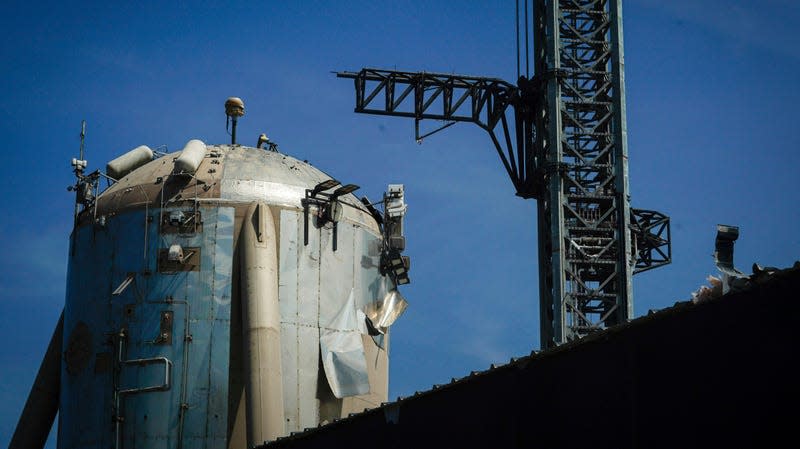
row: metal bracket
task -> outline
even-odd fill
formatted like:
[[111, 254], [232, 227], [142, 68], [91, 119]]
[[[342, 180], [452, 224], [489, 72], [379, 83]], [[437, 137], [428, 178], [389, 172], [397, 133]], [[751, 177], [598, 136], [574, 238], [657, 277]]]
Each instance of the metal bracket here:
[[325, 217], [325, 214], [333, 214], [335, 206], [342, 207], [338, 200], [339, 197], [356, 190], [360, 187], [351, 183], [338, 188], [334, 191], [330, 193], [323, 192], [341, 184], [339, 181], [331, 179], [320, 183], [313, 189], [305, 189], [305, 196], [301, 201], [304, 213], [304, 245], [308, 246], [309, 212], [309, 206], [313, 204], [318, 207], [318, 225], [322, 226], [328, 222], [332, 222], [332, 228], [333, 238], [332, 247], [333, 251], [337, 251], [338, 229], [338, 218], [334, 216]]
[[663, 266], [671, 263], [671, 239], [670, 220], [668, 216], [655, 211], [631, 208], [630, 213], [630, 220], [631, 236], [634, 249], [634, 274]]
[[171, 345], [172, 341], [174, 319], [174, 312], [169, 310], [165, 311], [162, 311], [160, 315], [160, 331], [158, 336], [153, 343], [161, 345]]

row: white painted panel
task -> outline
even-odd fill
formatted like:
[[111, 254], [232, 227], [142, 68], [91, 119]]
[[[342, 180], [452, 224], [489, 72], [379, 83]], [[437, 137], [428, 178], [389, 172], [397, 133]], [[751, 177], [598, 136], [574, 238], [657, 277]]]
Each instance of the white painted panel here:
[[319, 402], [317, 398], [319, 367], [319, 329], [315, 326], [307, 326], [299, 325], [298, 330], [299, 351], [298, 356], [298, 388], [297, 392], [299, 408], [299, 425], [300, 429], [316, 427], [319, 421]]
[[279, 277], [279, 299], [282, 322], [297, 323], [298, 307], [298, 244], [302, 245], [302, 232], [297, 226], [303, 224], [299, 218], [303, 216], [294, 211], [280, 210], [280, 232]]
[[298, 392], [299, 388], [298, 377], [298, 366], [299, 342], [297, 325], [292, 323], [281, 323], [281, 357], [283, 377], [284, 412], [286, 421], [286, 431], [291, 432], [300, 430], [299, 425], [299, 409]]

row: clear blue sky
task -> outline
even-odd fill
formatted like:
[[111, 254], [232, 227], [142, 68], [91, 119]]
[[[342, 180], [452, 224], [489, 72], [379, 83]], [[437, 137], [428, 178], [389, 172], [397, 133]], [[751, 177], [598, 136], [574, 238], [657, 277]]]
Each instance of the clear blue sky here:
[[[138, 2], [134, 5], [13, 2], [2, 12], [0, 130], [5, 144], [1, 180], [8, 210], [0, 220], [0, 342], [0, 446], [9, 441], [62, 306], [73, 197], [65, 189], [73, 180], [68, 161], [77, 154], [80, 120], [88, 121], [86, 148], [90, 169], [103, 168], [108, 160], [140, 144], [177, 150], [192, 137], [214, 144], [227, 142], [223, 104], [228, 95], [243, 97], [248, 111], [239, 126], [240, 142], [252, 145], [263, 131], [288, 154], [308, 161], [340, 180], [362, 185], [361, 193], [377, 200], [389, 182], [406, 184], [408, 254], [412, 256], [412, 283], [402, 290], [412, 305], [392, 331], [390, 397], [403, 396], [538, 349], [538, 326], [535, 203], [517, 198], [486, 134], [473, 125], [459, 124], [416, 145], [411, 120], [353, 114], [353, 83], [336, 78], [330, 71], [359, 69], [363, 66], [515, 78], [514, 1], [371, 1], [262, 2], [257, 6], [235, 1], [181, 7], [169, 2]], [[673, 265], [636, 276], [634, 286], [636, 316], [685, 300], [716, 271], [712, 257], [716, 223], [741, 226], [734, 260], [747, 273], [753, 262], [787, 268], [800, 257], [800, 176], [800, 129], [796, 108], [800, 101], [800, 5], [795, 0], [733, 1], [711, 0], [631, 0], [624, 3], [624, 17], [631, 190], [634, 207], [659, 210], [672, 216]]]

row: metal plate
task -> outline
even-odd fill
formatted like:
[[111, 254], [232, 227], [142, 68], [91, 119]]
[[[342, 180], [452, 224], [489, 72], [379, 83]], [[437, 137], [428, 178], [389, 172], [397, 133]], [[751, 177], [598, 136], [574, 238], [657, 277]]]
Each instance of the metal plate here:
[[167, 274], [190, 271], [200, 271], [201, 251], [200, 247], [187, 247], [183, 249], [185, 259], [183, 262], [171, 260], [170, 261], [168, 256], [169, 252], [169, 248], [160, 248], [158, 256], [158, 272]]

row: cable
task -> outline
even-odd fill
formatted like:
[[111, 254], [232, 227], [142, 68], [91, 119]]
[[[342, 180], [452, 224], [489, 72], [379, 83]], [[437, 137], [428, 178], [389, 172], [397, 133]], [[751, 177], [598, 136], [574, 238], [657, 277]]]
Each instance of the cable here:
[[516, 29], [516, 56], [517, 80], [520, 76], [520, 45], [519, 40], [520, 36], [519, 27], [519, 0], [516, 0], [516, 23], [515, 21]]
[[529, 55], [528, 40], [529, 42], [528, 33], [528, 0], [525, 0], [525, 54], [526, 74], [526, 78], [529, 78], [529, 60], [528, 53]]

